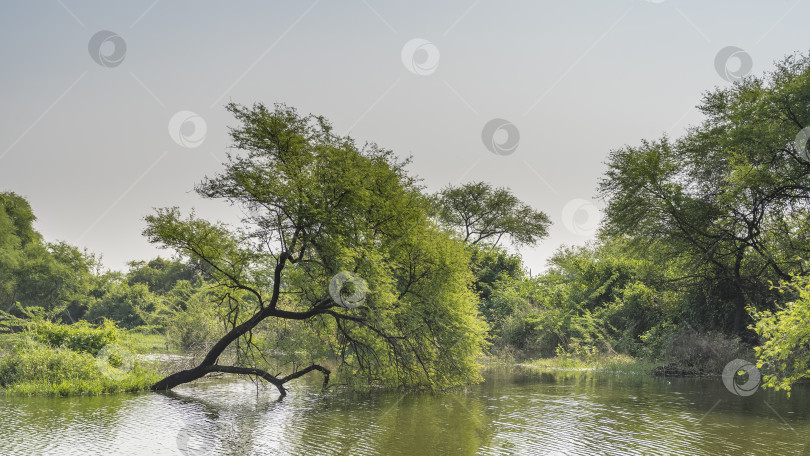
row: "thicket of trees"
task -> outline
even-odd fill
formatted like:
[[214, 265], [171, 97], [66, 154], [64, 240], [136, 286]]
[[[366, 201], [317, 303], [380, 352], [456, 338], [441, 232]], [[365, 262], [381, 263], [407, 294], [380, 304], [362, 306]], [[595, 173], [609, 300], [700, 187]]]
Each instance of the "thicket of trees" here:
[[239, 124], [230, 131], [235, 145], [221, 174], [204, 179], [195, 189], [201, 196], [240, 206], [246, 215], [241, 226], [225, 226], [166, 208], [146, 217], [148, 239], [175, 251], [176, 259], [131, 263], [128, 273], [102, 271], [100, 258], [64, 243], [46, 243], [33, 227], [35, 217], [25, 199], [13, 193], [0, 193], [0, 310], [21, 316], [21, 309], [35, 309], [49, 320], [62, 322], [115, 320], [120, 326], [161, 331], [180, 347], [202, 349], [205, 354], [198, 366], [171, 375], [154, 386], [166, 389], [213, 372], [243, 373], [264, 378], [284, 392], [284, 383], [314, 370], [353, 385], [448, 387], [477, 379], [476, 361], [482, 352], [519, 357], [575, 356], [582, 358], [625, 354], [680, 366], [682, 373], [712, 370], [754, 346], [769, 386], [784, 388], [810, 375], [810, 299], [807, 262], [810, 245], [810, 153], [810, 58], [793, 55], [776, 64], [774, 71], [707, 92], [699, 106], [706, 118], [679, 138], [661, 137], [611, 151], [597, 190], [606, 203], [605, 219], [596, 240], [584, 246], [560, 248], [541, 275], [529, 276], [516, 250], [547, 238], [550, 217], [520, 201], [511, 191], [478, 181], [446, 188], [429, 195], [392, 152], [372, 144], [359, 148], [351, 138], [335, 135], [325, 118], [301, 115], [284, 105], [227, 106]]
[[705, 369], [710, 358], [727, 357], [743, 349], [739, 341], [758, 346], [759, 362], [771, 386], [787, 387], [791, 382], [810, 375], [807, 364], [810, 359], [806, 287], [810, 198], [810, 154], [806, 151], [810, 119], [810, 59], [806, 56], [791, 56], [776, 64], [774, 71], [707, 92], [699, 106], [706, 119], [678, 139], [664, 137], [611, 151], [598, 192], [607, 204], [604, 221], [596, 242], [585, 247], [561, 249], [550, 262], [550, 269], [540, 277], [503, 280], [483, 303], [484, 309], [502, 309], [487, 314], [505, 346], [545, 355], [570, 353], [581, 355], [619, 351], [663, 361], [671, 360], [697, 370]]
[[[159, 258], [146, 262], [130, 262], [128, 272], [104, 271], [99, 257], [63, 242], [47, 243], [33, 225], [36, 219], [28, 201], [13, 192], [0, 193], [0, 312], [15, 317], [25, 317], [24, 310], [33, 311], [45, 320], [67, 324], [83, 321], [99, 324], [111, 319], [123, 328], [144, 330], [161, 329], [168, 324], [173, 312], [185, 310], [188, 299], [196, 293], [201, 293], [204, 283], [199, 265]], [[0, 318], [1, 323], [10, 320]]]

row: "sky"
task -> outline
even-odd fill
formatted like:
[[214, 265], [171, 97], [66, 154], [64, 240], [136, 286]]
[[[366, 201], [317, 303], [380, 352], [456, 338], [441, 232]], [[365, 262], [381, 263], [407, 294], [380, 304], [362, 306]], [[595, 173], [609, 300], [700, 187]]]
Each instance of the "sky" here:
[[330, 119], [337, 132], [393, 150], [399, 157], [412, 157], [411, 172], [420, 177], [428, 192], [474, 180], [510, 189], [522, 200], [551, 216], [550, 236], [534, 248], [521, 249], [527, 268], [539, 273], [560, 245], [581, 245], [594, 238], [604, 205], [596, 193], [609, 151], [667, 134], [674, 138], [702, 119], [697, 107], [703, 93], [747, 75], [762, 74], [783, 56], [810, 49], [810, 3], [794, 0], [748, 1], [624, 0], [609, 1], [504, 1], [482, 0], [387, 2], [376, 0], [261, 2], [158, 0], [118, 2], [65, 0], [1, 3], [0, 18], [0, 191], [13, 191], [28, 198], [38, 218], [36, 226], [49, 241], [62, 240], [102, 255], [107, 268], [125, 270], [128, 261], [171, 255], [143, 238], [144, 218], [157, 207], [177, 206], [207, 219], [236, 222], [242, 212], [222, 201], [203, 200], [192, 191], [197, 182], [220, 171], [230, 144], [226, 128], [236, 124], [223, 105], [280, 102]]

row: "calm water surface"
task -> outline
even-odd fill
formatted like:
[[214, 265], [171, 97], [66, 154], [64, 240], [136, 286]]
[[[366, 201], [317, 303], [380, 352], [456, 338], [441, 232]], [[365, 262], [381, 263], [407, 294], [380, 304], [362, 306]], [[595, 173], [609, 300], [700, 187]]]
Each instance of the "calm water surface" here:
[[273, 389], [259, 391], [248, 381], [210, 381], [180, 388], [169, 394], [149, 393], [100, 397], [58, 398], [0, 398], [0, 454], [107, 455], [136, 454], [213, 455], [228, 454], [285, 455], [310, 454], [337, 455], [528, 454], [532, 455], [589, 454], [810, 454], [810, 388], [803, 384], [788, 399], [784, 394], [761, 390], [748, 397], [735, 396], [726, 389], [720, 379], [658, 379], [645, 376], [561, 371], [550, 373], [515, 367], [498, 367], [485, 370], [485, 382], [467, 391], [442, 394], [354, 394], [343, 392], [319, 393], [314, 376], [312, 386], [299, 383], [281, 403]]

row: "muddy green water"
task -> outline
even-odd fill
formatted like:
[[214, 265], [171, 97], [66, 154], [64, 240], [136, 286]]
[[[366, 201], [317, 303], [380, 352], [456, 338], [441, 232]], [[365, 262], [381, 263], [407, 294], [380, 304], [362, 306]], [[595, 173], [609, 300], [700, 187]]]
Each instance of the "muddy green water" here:
[[180, 388], [172, 394], [149, 393], [100, 397], [54, 398], [0, 397], [0, 454], [109, 455], [171, 454], [184, 455], [250, 454], [262, 455], [335, 454], [367, 455], [500, 454], [556, 455], [565, 454], [766, 454], [771, 455], [810, 454], [810, 388], [801, 385], [788, 399], [785, 394], [760, 390], [748, 397], [736, 396], [727, 390], [720, 379], [660, 379], [637, 375], [572, 372], [541, 372], [515, 367], [485, 369], [485, 382], [466, 391], [441, 394], [354, 394], [343, 392], [320, 394], [316, 385], [298, 384], [282, 402], [271, 388], [260, 392], [248, 381], [210, 381]]

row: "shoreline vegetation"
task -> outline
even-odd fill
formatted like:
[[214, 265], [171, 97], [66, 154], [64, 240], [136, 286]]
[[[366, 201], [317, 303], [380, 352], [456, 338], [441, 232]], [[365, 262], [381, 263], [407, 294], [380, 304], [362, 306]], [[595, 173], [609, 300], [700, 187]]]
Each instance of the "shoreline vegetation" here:
[[[22, 331], [0, 334], [0, 395], [27, 396], [73, 396], [144, 392], [169, 372], [195, 365], [194, 360], [204, 356], [205, 350], [189, 346], [183, 348], [161, 333], [122, 329], [107, 319], [97, 326], [82, 322], [71, 325], [59, 324], [37, 319], [16, 321]], [[734, 357], [754, 359], [754, 349], [730, 343], [725, 336], [689, 333], [689, 343], [677, 339], [679, 358], [651, 360], [613, 352], [584, 356], [568, 354], [560, 350], [555, 356], [532, 359], [525, 356], [516, 356], [513, 350], [497, 347], [480, 357], [479, 366], [483, 369], [492, 366], [513, 366], [543, 371], [572, 371], [671, 377], [708, 377], [721, 375], [723, 362]], [[222, 374], [209, 374], [208, 377], [222, 377]], [[807, 383], [801, 379], [795, 383]]]
[[[22, 369], [33, 369], [33, 362], [40, 363], [47, 371], [29, 372], [24, 380], [0, 388], [0, 396], [41, 396], [64, 397], [143, 392], [150, 391], [151, 385], [161, 378], [166, 368], [165, 355], [174, 356], [178, 355], [154, 352], [139, 354], [156, 356], [157, 360], [136, 362], [136, 366], [121, 379], [105, 377], [98, 369], [98, 358], [79, 354], [61, 349], [54, 349], [49, 353], [45, 347], [35, 345], [27, 347], [29, 353], [20, 357], [17, 361]], [[690, 378], [701, 377], [720, 377], [721, 372], [699, 372], [687, 367], [661, 364], [634, 358], [626, 355], [613, 355], [595, 359], [586, 359], [567, 357], [558, 357], [519, 361], [489, 357], [482, 361], [482, 369], [495, 366], [517, 367], [550, 372], [561, 371], [607, 373], [611, 374]], [[64, 362], [70, 363], [69, 372], [64, 371]], [[221, 378], [223, 374], [212, 374], [213, 376]], [[245, 378], [249, 376], [234, 376], [232, 378]], [[47, 372], [47, 379], [43, 376], [42, 372]]]
[[119, 330], [112, 322], [107, 321], [97, 327], [88, 324], [62, 325], [47, 322], [29, 323], [24, 331], [11, 334], [0, 334], [0, 395], [39, 396], [62, 396], [95, 395], [144, 391], [161, 377], [156, 363], [142, 360], [141, 357], [165, 346], [160, 336], [147, 336], [137, 333]]
[[[43, 338], [43, 329], [30, 329], [16, 334], [0, 334], [0, 395], [27, 396], [57, 396], [61, 397], [139, 392], [145, 392], [168, 371], [175, 369], [195, 356], [172, 347], [164, 335], [114, 329], [116, 334], [105, 339], [98, 334], [115, 327], [107, 321], [98, 328], [81, 327], [85, 337], [77, 336], [75, 328], [61, 338], [50, 333]], [[480, 360], [481, 369], [493, 366], [513, 366], [544, 371], [581, 371], [605, 373], [675, 377], [694, 377], [719, 376], [721, 372], [704, 372], [689, 366], [680, 366], [674, 363], [655, 362], [621, 354], [580, 357], [566, 355], [535, 359], [516, 359], [512, 356], [499, 357], [488, 353]], [[99, 345], [121, 347], [117, 355], [99, 357]], [[59, 333], [58, 325], [45, 324]], [[50, 345], [47, 340], [48, 335], [52, 339]]]

